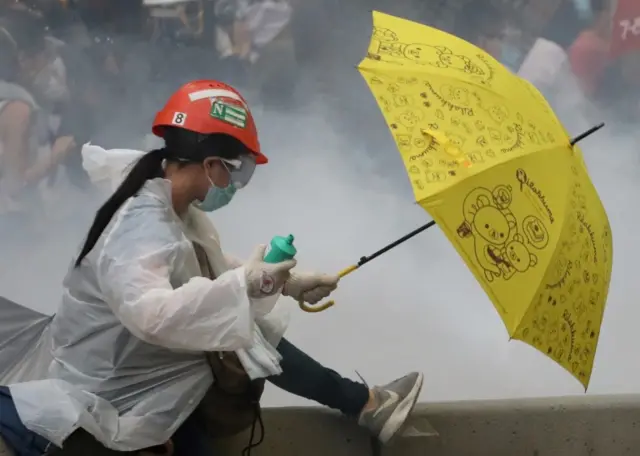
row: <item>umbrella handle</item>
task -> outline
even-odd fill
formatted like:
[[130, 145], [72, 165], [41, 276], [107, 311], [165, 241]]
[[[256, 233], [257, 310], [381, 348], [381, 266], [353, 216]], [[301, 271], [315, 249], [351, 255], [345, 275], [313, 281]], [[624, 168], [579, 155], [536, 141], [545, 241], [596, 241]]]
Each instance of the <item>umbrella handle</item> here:
[[[300, 299], [298, 302], [300, 309], [308, 313], [318, 313], [328, 309], [335, 305], [335, 301], [331, 300], [319, 305], [313, 305], [305, 303], [303, 299]], [[341, 279], [342, 278], [358, 269], [361, 265], [356, 264], [348, 267], [339, 272], [338, 275]]]
[[[338, 276], [342, 278], [358, 269], [362, 266], [403, 243], [420, 233], [428, 229], [436, 224], [433, 220], [391, 243], [379, 250], [368, 256], [362, 257], [360, 259], [357, 263], [346, 268], [339, 272]], [[324, 303], [318, 306], [307, 304], [302, 299], [298, 301], [300, 309], [308, 313], [319, 313], [335, 305], [335, 301], [331, 300]]]

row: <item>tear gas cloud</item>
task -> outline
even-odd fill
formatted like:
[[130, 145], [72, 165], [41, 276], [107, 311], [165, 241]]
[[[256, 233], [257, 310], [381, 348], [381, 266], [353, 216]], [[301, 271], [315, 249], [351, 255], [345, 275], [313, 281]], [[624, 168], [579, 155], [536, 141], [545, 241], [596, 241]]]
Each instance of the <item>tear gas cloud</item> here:
[[[339, 32], [345, 44], [339, 52], [303, 70], [298, 89], [305, 102], [290, 111], [256, 107], [256, 115], [264, 150], [271, 162], [257, 171], [252, 184], [238, 193], [232, 204], [212, 215], [226, 251], [246, 257], [257, 243], [267, 243], [273, 235], [295, 234], [300, 269], [336, 272], [431, 219], [415, 202], [399, 155], [364, 81], [353, 67], [366, 50], [370, 27], [369, 13], [362, 7], [357, 28]], [[509, 339], [497, 312], [443, 233], [435, 227], [377, 259], [343, 280], [334, 295], [338, 305], [322, 314], [303, 314], [291, 300], [292, 318], [286, 337], [312, 356], [346, 376], [354, 377], [356, 369], [371, 383], [386, 382], [411, 370], [423, 370], [426, 378], [422, 401], [479, 399], [583, 394], [583, 389], [566, 371], [530, 347]], [[640, 295], [640, 283], [636, 278], [640, 247], [633, 230], [640, 225], [637, 206], [640, 193], [637, 133], [608, 128], [584, 142], [583, 149], [591, 175], [610, 217], [614, 238], [614, 272], [589, 394], [639, 392], [640, 362], [634, 354], [640, 343], [640, 311], [634, 300]], [[61, 189], [45, 203], [48, 223], [28, 229], [31, 239], [7, 247], [0, 264], [0, 288], [4, 296], [44, 312], [54, 313], [61, 293], [61, 280], [104, 194], [83, 194], [74, 189]], [[139, 125], [150, 119], [169, 89], [147, 85], [148, 102], [134, 111], [123, 108], [103, 135], [120, 147], [138, 147], [140, 141], [123, 144], [125, 138], [139, 138], [148, 132]], [[304, 401], [271, 387], [266, 396], [267, 405], [301, 405]], [[177, 84], [191, 76], [177, 65], [172, 75]], [[410, 17], [407, 11], [388, 11]]]

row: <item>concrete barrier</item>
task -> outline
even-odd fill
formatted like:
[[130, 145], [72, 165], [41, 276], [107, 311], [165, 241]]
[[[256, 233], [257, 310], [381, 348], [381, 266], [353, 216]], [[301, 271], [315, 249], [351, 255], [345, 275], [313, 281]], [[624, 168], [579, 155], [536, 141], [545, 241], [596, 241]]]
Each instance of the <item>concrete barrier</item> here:
[[[252, 451], [253, 456], [421, 456], [634, 456], [640, 455], [640, 396], [583, 396], [571, 398], [562, 398], [423, 404], [419, 405], [400, 436], [392, 445], [381, 449], [354, 423], [322, 408], [272, 408], [264, 410], [265, 438], [264, 443]], [[214, 456], [239, 456], [249, 437], [248, 433], [229, 440], [218, 442], [218, 450]], [[0, 456], [12, 456], [4, 451], [0, 440]]]
[[[376, 448], [365, 433], [352, 423], [328, 411], [310, 408], [280, 408], [268, 409], [264, 412], [266, 433], [265, 442], [252, 453], [256, 456], [392, 456], [595, 456], [621, 456], [640, 455], [640, 396], [581, 396], [583, 397], [424, 404], [419, 405], [404, 432], [392, 445], [382, 449]], [[239, 455], [249, 436], [244, 435], [230, 441], [220, 443], [221, 455]]]

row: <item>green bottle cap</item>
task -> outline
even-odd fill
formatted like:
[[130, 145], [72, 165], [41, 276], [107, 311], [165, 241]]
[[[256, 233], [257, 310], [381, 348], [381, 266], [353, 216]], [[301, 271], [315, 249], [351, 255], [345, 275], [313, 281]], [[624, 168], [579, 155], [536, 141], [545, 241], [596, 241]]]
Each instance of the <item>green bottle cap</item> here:
[[279, 236], [275, 236], [271, 241], [268, 252], [265, 256], [264, 261], [268, 263], [277, 263], [288, 260], [293, 259], [297, 253], [297, 250], [293, 244], [294, 240], [294, 236], [290, 234], [286, 237]]

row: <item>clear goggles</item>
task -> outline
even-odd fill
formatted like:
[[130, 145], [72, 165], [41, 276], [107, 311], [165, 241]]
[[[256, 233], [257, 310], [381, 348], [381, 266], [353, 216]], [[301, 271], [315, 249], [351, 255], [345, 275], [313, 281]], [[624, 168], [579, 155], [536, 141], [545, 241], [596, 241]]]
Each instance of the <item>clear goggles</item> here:
[[251, 179], [255, 171], [257, 165], [255, 156], [252, 154], [243, 154], [237, 159], [228, 159], [218, 158], [220, 160], [228, 171], [230, 175], [230, 180], [237, 189], [241, 189], [247, 185]]

